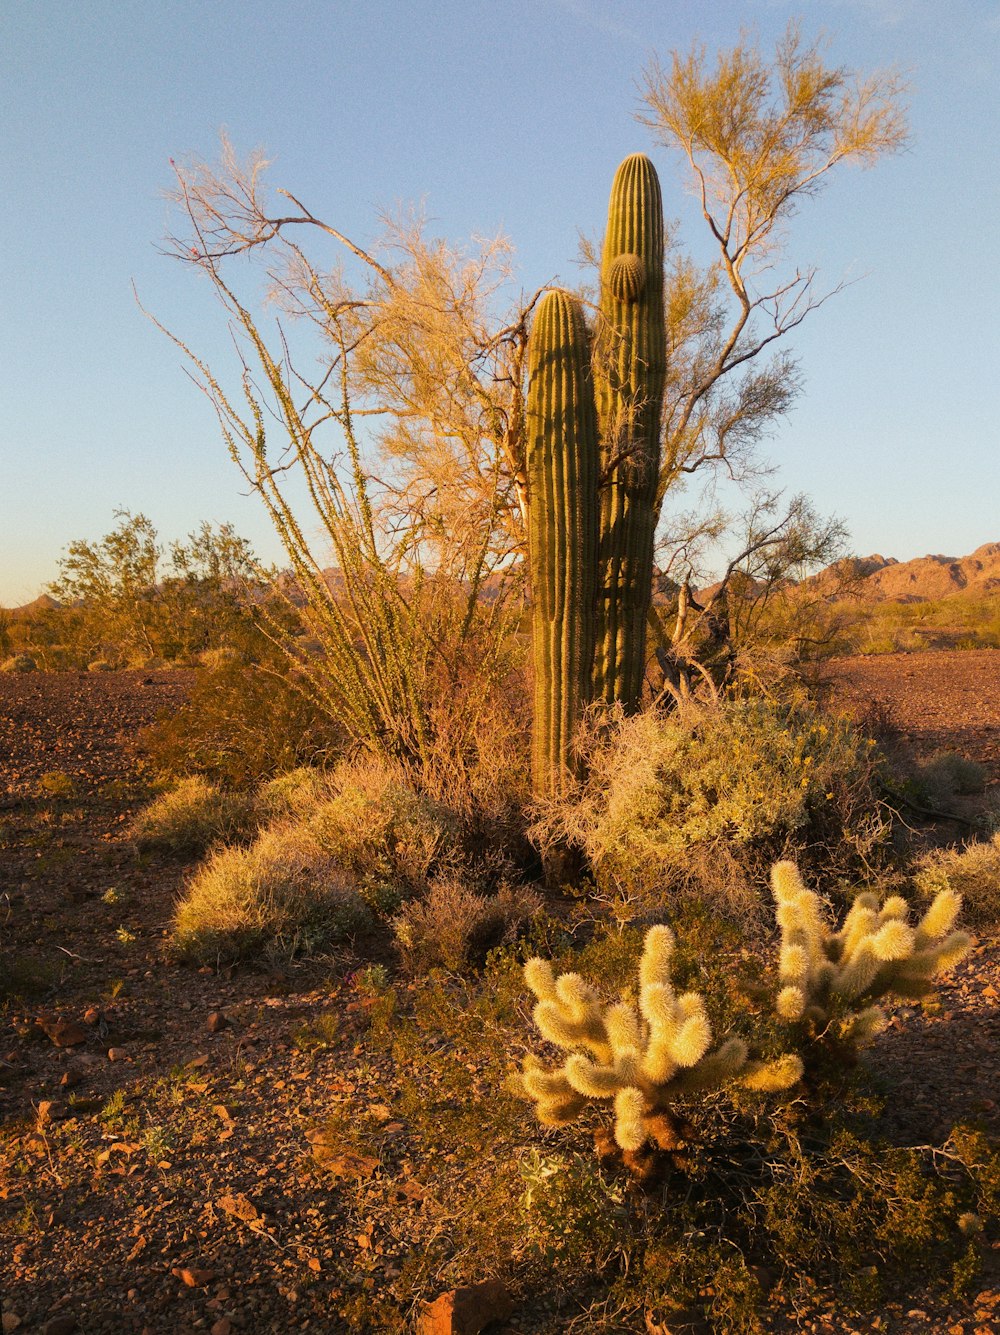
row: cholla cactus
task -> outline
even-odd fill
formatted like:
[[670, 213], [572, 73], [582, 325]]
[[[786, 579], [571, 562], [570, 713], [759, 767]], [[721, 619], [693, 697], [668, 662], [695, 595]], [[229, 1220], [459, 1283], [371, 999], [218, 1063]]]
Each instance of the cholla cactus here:
[[782, 1090], [794, 1084], [803, 1072], [799, 1058], [789, 1055], [767, 1062], [749, 1060], [745, 1043], [732, 1037], [711, 1053], [712, 1033], [702, 997], [696, 993], [675, 994], [669, 976], [675, 936], [667, 926], [655, 926], [647, 933], [639, 969], [639, 1010], [626, 1002], [605, 1006], [596, 992], [576, 973], [555, 976], [549, 963], [536, 957], [525, 964], [525, 979], [538, 1000], [533, 1017], [542, 1036], [570, 1053], [560, 1068], [546, 1068], [535, 1056], [526, 1057], [520, 1082], [525, 1095], [536, 1102], [539, 1119], [545, 1125], [563, 1125], [574, 1119], [590, 1100], [613, 1100], [616, 1117], [614, 1137], [621, 1150], [635, 1154], [650, 1140], [666, 1150], [676, 1148], [679, 1138], [668, 1105], [678, 1097], [719, 1087], [733, 1081], [761, 1091]]
[[777, 997], [777, 1012], [784, 1020], [804, 1022], [815, 1033], [827, 1031], [855, 1048], [871, 1041], [885, 1026], [885, 1014], [875, 1002], [887, 994], [916, 999], [934, 990], [933, 978], [949, 969], [966, 954], [971, 941], [967, 934], [953, 929], [962, 898], [949, 889], [940, 891], [916, 927], [908, 925], [908, 904], [897, 895], [880, 904], [874, 893], [859, 893], [839, 932], [833, 931], [825, 918], [819, 896], [805, 888], [795, 863], [783, 860], [772, 868], [772, 885], [782, 937], [779, 961], [780, 990]]

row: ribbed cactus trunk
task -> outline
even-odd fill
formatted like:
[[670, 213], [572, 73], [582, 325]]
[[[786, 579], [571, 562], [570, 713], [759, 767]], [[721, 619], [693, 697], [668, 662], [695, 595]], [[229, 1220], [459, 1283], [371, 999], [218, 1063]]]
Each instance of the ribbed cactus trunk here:
[[526, 410], [529, 511], [529, 556], [531, 577], [534, 674], [533, 784], [537, 796], [554, 796], [564, 791], [577, 769], [572, 750], [573, 734], [590, 697], [596, 603], [598, 438], [589, 338], [581, 303], [563, 290], [548, 292], [538, 306], [528, 345], [529, 385]]
[[595, 362], [601, 455], [599, 578], [593, 698], [620, 703], [631, 713], [640, 706], [646, 659], [647, 623], [651, 601], [657, 489], [660, 464], [660, 421], [666, 374], [666, 340], [663, 269], [663, 219], [660, 187], [654, 167], [646, 155], [632, 154], [619, 167], [612, 186], [601, 270], [601, 299]]

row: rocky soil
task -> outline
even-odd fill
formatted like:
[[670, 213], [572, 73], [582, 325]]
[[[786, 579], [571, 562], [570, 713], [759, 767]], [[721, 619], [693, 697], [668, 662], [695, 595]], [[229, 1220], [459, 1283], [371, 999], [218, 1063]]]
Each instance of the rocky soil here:
[[[372, 1000], [355, 985], [359, 961], [349, 955], [239, 972], [183, 968], [164, 950], [172, 906], [187, 869], [132, 852], [124, 835], [130, 815], [148, 796], [135, 741], [140, 727], [181, 699], [190, 682], [181, 673], [0, 676], [0, 958], [13, 976], [15, 999], [0, 1009], [0, 1280], [4, 1331], [189, 1332], [378, 1331], [377, 1318], [350, 1316], [356, 1295], [390, 1292], [409, 1256], [430, 1250], [453, 1224], [436, 1204], [435, 1183], [447, 1166], [413, 1143], [391, 1096], [398, 1073], [365, 1046]], [[971, 1119], [1000, 1134], [1000, 948], [985, 939], [943, 988], [939, 1008], [898, 1010], [878, 1054], [898, 1075], [893, 1116], [902, 1134], [930, 1137]], [[827, 669], [837, 700], [859, 711], [881, 709], [903, 743], [924, 754], [947, 746], [989, 766], [991, 791], [1000, 789], [1000, 650], [839, 661]], [[962, 1310], [933, 1308], [915, 1275], [913, 1301], [879, 1318], [878, 1330], [983, 1335], [1000, 1327], [996, 1275]], [[495, 1294], [496, 1331], [554, 1332], [567, 1328], [534, 1294], [526, 1306], [515, 1293], [512, 1313]], [[776, 1329], [863, 1330], [833, 1309], [806, 1324], [776, 1313]], [[488, 1101], [491, 1089], [473, 1062], [463, 1076], [472, 1096]], [[331, 1119], [352, 1125], [351, 1150], [330, 1133]]]

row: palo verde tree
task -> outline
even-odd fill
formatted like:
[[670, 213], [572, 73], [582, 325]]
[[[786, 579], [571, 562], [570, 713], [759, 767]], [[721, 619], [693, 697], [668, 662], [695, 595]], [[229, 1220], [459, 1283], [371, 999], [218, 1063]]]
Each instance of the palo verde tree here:
[[[507, 670], [511, 642], [503, 592], [515, 582], [532, 524], [526, 382], [529, 326], [540, 292], [505, 303], [512, 279], [510, 246], [500, 238], [463, 250], [428, 235], [419, 218], [385, 219], [380, 241], [363, 248], [284, 189], [269, 198], [261, 156], [242, 166], [226, 144], [220, 165], [178, 164], [176, 197], [187, 223], [169, 244], [173, 255], [207, 275], [242, 341], [242, 381], [235, 393], [187, 348], [197, 379], [216, 407], [231, 456], [262, 500], [285, 546], [294, 579], [294, 604], [310, 635], [282, 639], [300, 681], [353, 739], [429, 767], [445, 733], [463, 749], [489, 709], [489, 691], [460, 689], [470, 666], [487, 682]], [[662, 331], [629, 369], [631, 332], [611, 299], [594, 311], [598, 404], [605, 423], [601, 505], [622, 512], [621, 548], [606, 551], [605, 582], [625, 570], [629, 661], [644, 664], [647, 553], [652, 533], [689, 555], [692, 536], [714, 529], [716, 517], [679, 520], [678, 500], [688, 479], [716, 474], [753, 479], [756, 445], [793, 402], [798, 370], [784, 344], [796, 327], [831, 294], [819, 291], [814, 269], [791, 261], [787, 239], [795, 212], [845, 163], [868, 165], [902, 145], [905, 133], [900, 82], [891, 72], [864, 77], [826, 61], [792, 26], [770, 59], [746, 39], [711, 62], [703, 49], [648, 63], [640, 118], [659, 145], [681, 156], [717, 255], [703, 267], [684, 252], [678, 227], [621, 235], [613, 201], [605, 244], [607, 292], [629, 298], [638, 246], [650, 295], [659, 292], [662, 245]], [[260, 259], [279, 321], [268, 331], [241, 290], [240, 260]], [[319, 371], [309, 375], [286, 335], [293, 325], [310, 329], [321, 352]], [[636, 703], [638, 689], [614, 668], [604, 697]], [[340, 248], [333, 269], [310, 255], [310, 236]], [[298, 471], [313, 517], [297, 510], [289, 480]], [[642, 431], [618, 432], [610, 420], [645, 424]], [[649, 189], [640, 201], [646, 220], [653, 215]], [[597, 625], [597, 640], [610, 644], [607, 626]], [[781, 537], [780, 516], [768, 531]]]

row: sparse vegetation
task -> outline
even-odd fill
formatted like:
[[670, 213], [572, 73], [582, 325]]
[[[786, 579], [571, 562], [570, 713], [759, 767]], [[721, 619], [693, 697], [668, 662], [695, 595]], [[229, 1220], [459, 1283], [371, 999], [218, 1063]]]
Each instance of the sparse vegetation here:
[[371, 915], [350, 877], [316, 838], [300, 825], [277, 825], [264, 830], [251, 844], [220, 849], [194, 874], [175, 912], [174, 941], [182, 954], [199, 961], [232, 961], [264, 952], [290, 957], [300, 950], [317, 950], [355, 935], [369, 925]]
[[214, 843], [227, 841], [247, 832], [252, 822], [252, 806], [243, 796], [223, 792], [219, 787], [198, 776], [179, 781], [138, 813], [131, 826], [131, 837], [140, 851], [155, 851], [177, 857], [188, 858], [201, 855]]
[[960, 896], [963, 904], [963, 919], [977, 931], [990, 932], [1000, 923], [1000, 833], [995, 833], [991, 840], [970, 842], [963, 847], [937, 850], [924, 855], [919, 864], [914, 879], [916, 888], [922, 899], [929, 899], [946, 892]]

